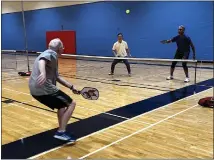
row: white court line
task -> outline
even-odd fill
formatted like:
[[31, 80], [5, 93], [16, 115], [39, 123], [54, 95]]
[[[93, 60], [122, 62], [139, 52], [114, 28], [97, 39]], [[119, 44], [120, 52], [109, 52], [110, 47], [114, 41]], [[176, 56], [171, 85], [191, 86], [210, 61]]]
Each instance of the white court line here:
[[6, 90], [18, 93], [31, 96], [31, 95], [27, 93], [14, 90], [7, 88], [3, 88], [1, 89]]
[[[116, 115], [104, 112], [100, 112], [99, 110], [90, 109], [85, 107], [79, 106], [77, 107], [82, 108], [93, 111], [100, 113], [106, 114], [109, 115], [120, 118], [128, 120], [126, 119], [131, 119], [129, 118], [128, 118], [121, 116]], [[11, 89], [6, 88], [2, 88], [2, 89], [11, 91], [23, 94], [27, 95], [31, 95], [23, 92], [15, 91]], [[137, 121], [135, 119], [135, 122], [146, 124], [151, 124], [149, 123]], [[34, 99], [33, 101], [35, 101]]]
[[[1, 107], [6, 108], [12, 105], [15, 105], [12, 103], [8, 104], [5, 105]], [[33, 102], [33, 100], [30, 101], [22, 102], [19, 103], [20, 102], [15, 102], [17, 103], [22, 104], [26, 103]]]
[[[208, 90], [203, 90], [205, 91], [200, 92], [184, 98], [174, 102], [166, 105], [162, 107], [160, 107], [150, 111], [137, 116], [124, 121], [120, 123], [118, 123], [114, 125], [108, 127], [98, 131], [90, 134], [81, 138], [77, 139], [77, 141], [79, 141], [94, 135], [99, 133], [117, 126], [127, 122], [138, 118], [143, 115], [143, 116], [158, 110], [163, 108], [168, 107], [168, 106], [183, 100], [189, 98], [198, 94], [200, 94]], [[67, 145], [71, 144], [72, 143], [69, 143], [62, 145], [58, 147], [56, 147], [47, 151], [41, 153], [31, 157], [28, 159], [33, 159], [38, 157], [40, 156], [48, 153], [59, 149]]]
[[11, 75], [11, 77], [15, 75], [16, 73], [17, 75], [18, 76], [17, 72], [14, 71], [14, 73], [3, 72], [3, 74]]
[[180, 114], [197, 106], [199, 105], [197, 104], [193, 106], [179, 112], [173, 115], [169, 116], [168, 117], [161, 120], [155, 123], [150, 125], [135, 132], [129, 135], [117, 140], [118, 141], [115, 141], [103, 147], [99, 148], [99, 149], [92, 152], [83, 156], [80, 158], [78, 159], [83, 159], [90, 156], [91, 155], [96, 153], [109, 147], [128, 138], [144, 131], [163, 122]]
[[45, 114], [45, 113], [34, 110], [28, 108], [17, 104], [10, 104], [12, 105], [23, 108], [27, 110], [41, 114], [54, 118], [57, 118], [57, 116], [53, 116], [48, 114]]
[[197, 150], [199, 150], [210, 154], [214, 154], [213, 153], [212, 151], [208, 151], [206, 150], [200, 149], [194, 146], [190, 147], [193, 148]]
[[[6, 107], [4, 108], [11, 106], [12, 105], [26, 109], [37, 113], [42, 114], [47, 116], [56, 118], [56, 116], [52, 116], [48, 114], [42, 113], [44, 112], [39, 112], [35, 110], [30, 109], [26, 107], [18, 105], [19, 104], [15, 104], [11, 103], [13, 104], [9, 104], [3, 107]], [[27, 95], [29, 95], [29, 94], [21, 92], [16, 91], [9, 89], [4, 88], [2, 89], [8, 90], [19, 93]], [[36, 101], [32, 98], [32, 100], [31, 101], [21, 102], [19, 103], [22, 104]]]
[[[103, 113], [109, 115], [116, 117], [117, 117], [128, 120], [132, 118], [127, 118], [125, 117], [112, 114], [108, 113]], [[132, 121], [140, 124], [152, 124], [150, 123], [144, 122], [136, 120], [134, 120]]]
[[[14, 84], [19, 84], [23, 83], [23, 84], [27, 82], [22, 80], [27, 80], [25, 79], [21, 79], [19, 80], [6, 80], [11, 83], [12, 82]], [[7, 83], [7, 85], [8, 85], [8, 84]]]
[[[84, 107], [78, 105], [79, 108], [82, 108], [93, 111], [100, 113], [101, 113], [113, 116], [124, 119], [128, 120], [126, 119], [131, 119], [129, 118], [128, 118], [116, 115], [104, 112], [101, 112], [97, 110], [91, 109]], [[30, 94], [25, 93], [17, 91], [15, 91], [11, 89], [6, 88], [2, 88], [2, 89], [11, 91], [16, 92], [21, 94], [30, 95]], [[147, 124], [151, 124], [149, 123], [137, 121], [135, 121], [135, 122]], [[34, 101], [36, 100], [31, 100]]]
[[[104, 112], [101, 112], [97, 110], [91, 109], [84, 107], [78, 105], [79, 108], [83, 108], [91, 111], [97, 112], [101, 114], [101, 113], [104, 114], [116, 117], [123, 119], [127, 119], [126, 120], [131, 119], [129, 118], [117, 115]], [[141, 124], [143, 123], [144, 124], [150, 124], [150, 123], [138, 121], [136, 120], [132, 120], [135, 122], [137, 122]]]
[[14, 77], [16, 78], [12, 77], [14, 78], [10, 77], [5, 77], [1, 80], [6, 81], [17, 81], [28, 80], [28, 78], [26, 77], [18, 78], [20, 77]]

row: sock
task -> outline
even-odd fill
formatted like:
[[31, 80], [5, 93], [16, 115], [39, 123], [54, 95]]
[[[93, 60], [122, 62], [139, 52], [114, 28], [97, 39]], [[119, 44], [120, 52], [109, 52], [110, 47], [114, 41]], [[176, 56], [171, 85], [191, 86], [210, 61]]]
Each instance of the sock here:
[[57, 132], [61, 133], [65, 132], [65, 130], [58, 130]]

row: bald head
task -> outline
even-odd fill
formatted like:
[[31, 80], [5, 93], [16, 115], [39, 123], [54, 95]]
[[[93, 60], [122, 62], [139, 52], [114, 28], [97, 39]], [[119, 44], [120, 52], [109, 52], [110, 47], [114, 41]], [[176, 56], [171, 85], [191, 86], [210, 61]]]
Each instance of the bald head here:
[[51, 40], [49, 44], [49, 49], [54, 50], [52, 51], [58, 52], [62, 49], [64, 48], [62, 41], [58, 38], [54, 38], [56, 39]]

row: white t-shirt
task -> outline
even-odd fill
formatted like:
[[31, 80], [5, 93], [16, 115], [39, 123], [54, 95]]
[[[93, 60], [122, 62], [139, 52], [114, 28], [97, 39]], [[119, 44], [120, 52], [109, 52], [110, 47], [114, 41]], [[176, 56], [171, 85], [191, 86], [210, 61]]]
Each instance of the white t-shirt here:
[[117, 41], [117, 42], [114, 43], [112, 50], [116, 50], [116, 56], [119, 57], [123, 57], [127, 56], [126, 48], [127, 50], [128, 48], [127, 42], [126, 42], [122, 40], [122, 42], [121, 43]]

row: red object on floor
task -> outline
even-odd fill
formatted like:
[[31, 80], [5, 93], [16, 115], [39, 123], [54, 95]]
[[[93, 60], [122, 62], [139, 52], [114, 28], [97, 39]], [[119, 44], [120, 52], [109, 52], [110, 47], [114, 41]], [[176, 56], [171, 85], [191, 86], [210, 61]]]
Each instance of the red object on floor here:
[[31, 72], [19, 72], [17, 73], [21, 76], [30, 76], [31, 74]]
[[200, 105], [204, 107], [209, 107], [213, 108], [214, 104], [214, 97], [206, 97], [201, 99], [200, 99], [198, 103]]

